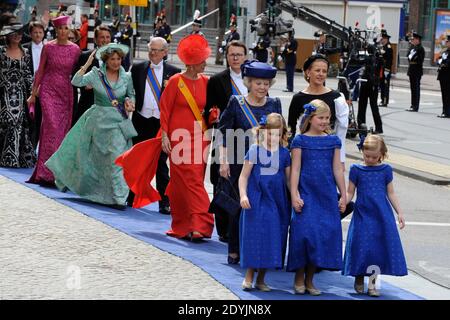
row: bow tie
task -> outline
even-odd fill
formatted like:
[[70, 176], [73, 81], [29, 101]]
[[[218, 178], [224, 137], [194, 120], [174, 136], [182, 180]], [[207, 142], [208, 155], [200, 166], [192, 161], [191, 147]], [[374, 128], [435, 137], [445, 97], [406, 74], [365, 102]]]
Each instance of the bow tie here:
[[151, 68], [156, 69], [158, 70], [162, 68], [162, 64], [159, 65], [151, 64]]

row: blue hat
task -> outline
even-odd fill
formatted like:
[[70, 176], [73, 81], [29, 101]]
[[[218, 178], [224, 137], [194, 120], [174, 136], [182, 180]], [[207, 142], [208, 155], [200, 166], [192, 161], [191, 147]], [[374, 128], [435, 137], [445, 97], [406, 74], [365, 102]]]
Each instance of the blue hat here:
[[250, 60], [252, 61], [247, 60], [241, 65], [242, 77], [250, 77], [257, 78], [272, 79], [276, 76], [277, 70], [277, 69], [273, 67], [266, 63], [260, 62], [256, 60]]

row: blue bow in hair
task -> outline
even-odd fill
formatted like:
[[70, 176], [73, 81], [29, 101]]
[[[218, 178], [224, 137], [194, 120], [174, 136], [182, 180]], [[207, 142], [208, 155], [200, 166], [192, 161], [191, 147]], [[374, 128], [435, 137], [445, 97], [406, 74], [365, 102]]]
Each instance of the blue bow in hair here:
[[304, 111], [305, 109], [304, 113], [306, 117], [307, 116], [311, 114], [312, 113], [318, 109], [313, 105], [308, 103], [304, 105]]
[[259, 125], [265, 126], [267, 123], [267, 116], [265, 115], [263, 115], [260, 120], [259, 123]]
[[357, 145], [358, 149], [361, 151], [363, 147], [364, 142], [366, 137], [366, 134], [360, 134], [359, 137], [360, 137], [360, 141]]

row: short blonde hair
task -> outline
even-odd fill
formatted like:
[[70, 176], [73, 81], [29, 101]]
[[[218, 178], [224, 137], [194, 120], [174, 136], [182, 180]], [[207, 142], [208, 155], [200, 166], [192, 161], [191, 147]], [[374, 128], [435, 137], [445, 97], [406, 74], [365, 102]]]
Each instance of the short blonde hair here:
[[[302, 134], [306, 132], [310, 129], [310, 122], [313, 117], [317, 115], [322, 114], [328, 112], [331, 116], [331, 112], [329, 107], [324, 101], [317, 99], [316, 99], [308, 103], [316, 108], [316, 110], [310, 113], [305, 112], [301, 118], [300, 125], [299, 124], [300, 130]], [[328, 127], [324, 132], [328, 134], [330, 134], [332, 131], [330, 127]]]
[[385, 143], [383, 138], [381, 136], [374, 134], [369, 134], [365, 139], [362, 147], [362, 151], [366, 150], [371, 151], [378, 151], [381, 153], [380, 162], [381, 162], [388, 157], [387, 151], [387, 147]]
[[[246, 89], [250, 89], [251, 81], [255, 80], [256, 79], [261, 79], [263, 78], [257, 78], [245, 76], [243, 79], [243, 84], [248, 88]], [[264, 80], [270, 80], [269, 87], [272, 87], [275, 82], [276, 82], [275, 78], [271, 78], [273, 79], [263, 79]]]
[[258, 126], [254, 128], [254, 133], [256, 138], [256, 142], [259, 146], [262, 141], [263, 135], [263, 130], [267, 129], [271, 130], [272, 129], [277, 129], [282, 130], [280, 144], [285, 147], [288, 145], [288, 140], [291, 134], [284, 118], [281, 114], [277, 113], [271, 113], [266, 116], [266, 123]]

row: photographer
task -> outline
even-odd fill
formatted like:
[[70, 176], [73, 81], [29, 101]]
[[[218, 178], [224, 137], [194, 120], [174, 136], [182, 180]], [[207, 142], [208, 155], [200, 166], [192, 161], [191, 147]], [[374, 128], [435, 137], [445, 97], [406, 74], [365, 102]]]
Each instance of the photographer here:
[[255, 59], [256, 59], [261, 62], [267, 63], [268, 61], [268, 49], [270, 46], [270, 42], [271, 44], [270, 38], [268, 34], [265, 35], [260, 37], [253, 51]]
[[357, 117], [359, 126], [366, 123], [366, 110], [368, 101], [370, 101], [370, 105], [375, 124], [375, 134], [383, 134], [382, 123], [377, 103], [378, 89], [380, 82], [380, 72], [382, 68], [382, 61], [376, 51], [376, 47], [373, 45], [369, 45], [367, 49], [368, 54], [365, 59], [364, 70], [361, 78], [368, 80], [361, 83], [358, 107], [358, 115]]

